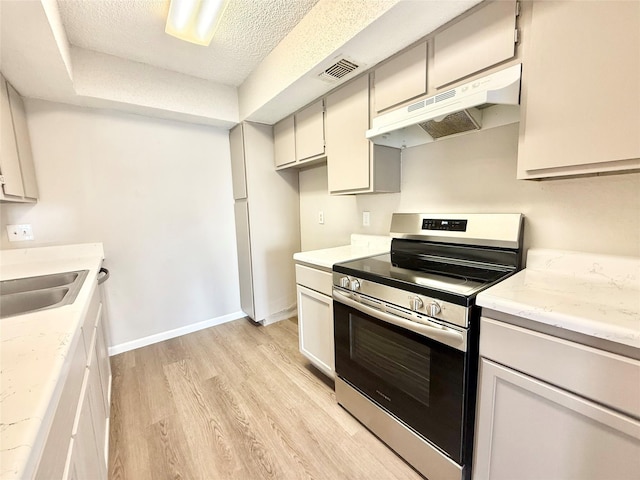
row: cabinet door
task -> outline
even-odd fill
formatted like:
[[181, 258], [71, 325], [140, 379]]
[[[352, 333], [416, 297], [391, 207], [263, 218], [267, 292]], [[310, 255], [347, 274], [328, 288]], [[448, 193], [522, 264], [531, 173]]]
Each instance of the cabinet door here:
[[366, 139], [365, 134], [369, 124], [369, 91], [368, 78], [365, 74], [326, 97], [326, 115], [328, 186], [330, 193], [338, 193], [342, 191], [365, 190], [370, 189], [370, 142]]
[[238, 259], [241, 305], [242, 311], [248, 315], [253, 319], [255, 319], [252, 264], [251, 255], [248, 202], [244, 200], [235, 201], [234, 209], [236, 230], [236, 235]]
[[98, 322], [96, 326], [96, 346], [97, 366], [99, 374], [103, 400], [106, 417], [109, 417], [110, 411], [110, 399], [111, 377], [111, 371], [105, 332], [105, 324], [103, 314], [102, 304], [100, 304], [100, 308], [98, 316]]
[[0, 130], [1, 134], [0, 151], [0, 173], [5, 181], [2, 187], [5, 195], [8, 195], [20, 197], [24, 196], [24, 190], [22, 182], [22, 176], [16, 140], [14, 132], [13, 123], [8, 90], [8, 85], [3, 77], [0, 75]]
[[279, 167], [296, 162], [296, 149], [294, 127], [294, 117], [290, 116], [282, 120], [274, 125], [274, 148], [275, 166]]
[[239, 199], [248, 197], [247, 196], [244, 143], [243, 132], [243, 125], [241, 124], [232, 129], [229, 134], [231, 163], [232, 171], [232, 186], [234, 199]]
[[397, 56], [376, 69], [374, 74], [375, 82], [374, 98], [376, 113], [388, 108], [427, 93], [427, 43], [424, 42]]
[[332, 298], [302, 286], [297, 285], [298, 307], [299, 341], [300, 351], [318, 368], [327, 375], [333, 378], [335, 369], [334, 348], [333, 305]]
[[555, 1], [551, 2], [533, 2], [531, 24], [525, 44], [522, 89], [522, 114], [518, 161], [518, 178], [534, 178], [640, 168], [640, 156], [640, 2], [588, 2]]
[[501, 0], [488, 3], [480, 9], [435, 35], [434, 40], [434, 59], [432, 76], [435, 88], [439, 88], [511, 58], [515, 55], [516, 43], [515, 31], [516, 25], [516, 12], [517, 4], [516, 0]]
[[105, 463], [101, 458], [101, 454], [96, 439], [97, 437], [93, 422], [93, 415], [91, 409], [91, 404], [90, 379], [89, 381], [90, 369], [86, 370], [85, 382], [79, 408], [76, 424], [70, 461], [69, 469], [72, 473], [71, 478], [88, 479], [102, 480], [107, 478], [107, 472]]
[[13, 120], [18, 155], [22, 177], [22, 181], [24, 192], [24, 196], [28, 198], [37, 199], [38, 195], [38, 191], [34, 164], [26, 117], [26, 113], [23, 100], [11, 85], [7, 85], [9, 98]]
[[91, 354], [90, 363], [88, 364], [89, 374], [89, 379], [88, 392], [91, 414], [91, 421], [95, 437], [94, 440], [100, 461], [103, 463], [106, 470], [105, 443], [108, 437], [108, 432], [106, 431], [107, 419], [107, 415], [105, 410], [104, 397], [100, 377], [98, 359], [96, 353], [95, 345]]
[[325, 151], [324, 124], [324, 105], [322, 100], [320, 100], [302, 110], [295, 114], [295, 141], [296, 161], [302, 161], [310, 158], [324, 155]]
[[485, 359], [481, 359], [478, 413], [474, 457], [474, 480], [501, 479], [538, 480], [544, 478], [578, 478], [582, 480], [597, 480], [605, 478], [636, 479], [640, 470], [640, 422], [560, 389]]

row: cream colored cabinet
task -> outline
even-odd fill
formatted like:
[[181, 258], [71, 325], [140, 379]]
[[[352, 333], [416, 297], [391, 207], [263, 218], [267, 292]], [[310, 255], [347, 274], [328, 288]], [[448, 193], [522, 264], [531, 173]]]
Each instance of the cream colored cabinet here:
[[300, 351], [311, 363], [329, 377], [334, 378], [335, 374], [334, 349], [333, 304], [331, 295], [332, 287], [332, 273], [302, 265], [296, 265], [297, 300], [298, 310], [299, 345]]
[[0, 200], [4, 201], [25, 202], [34, 202], [38, 197], [38, 192], [30, 140], [27, 125], [25, 107], [22, 99], [12, 86], [0, 74], [0, 129], [1, 133], [0, 156], [0, 182], [2, 187], [0, 191]]
[[230, 142], [230, 152], [232, 175], [232, 187], [234, 200], [243, 199], [247, 197], [247, 186], [245, 166], [245, 156], [242, 126], [238, 126], [231, 130], [229, 134]]
[[97, 283], [94, 279], [93, 292], [86, 316], [81, 327], [81, 337], [71, 357], [71, 368], [66, 379], [36, 472], [35, 479], [85, 479], [89, 478], [98, 480], [107, 478], [111, 374], [104, 334], [102, 307]]
[[287, 166], [296, 162], [296, 150], [294, 115], [287, 117], [274, 125], [274, 150], [275, 164], [276, 168]]
[[484, 317], [481, 321], [480, 366], [473, 473], [474, 480], [565, 478], [596, 480], [605, 478], [636, 479], [640, 470], [640, 397], [639, 393], [640, 361]]
[[291, 116], [287, 117], [274, 125], [274, 147], [275, 165], [277, 169], [293, 167], [298, 168], [305, 167], [325, 160], [325, 134], [324, 101], [321, 99], [308, 106]]
[[365, 138], [366, 131], [369, 127], [369, 83], [368, 76], [364, 75], [328, 95], [326, 99], [326, 125], [327, 147], [328, 185], [330, 194], [342, 194], [388, 192], [398, 192], [400, 188], [400, 149], [375, 145]]
[[640, 2], [607, 2], [537, 1], [532, 4], [531, 22], [524, 47], [520, 133], [518, 152], [518, 179], [541, 178], [640, 169], [640, 35]]
[[377, 113], [427, 93], [427, 42], [423, 42], [396, 56], [374, 70], [374, 105]]
[[325, 155], [324, 102], [319, 100], [300, 111], [295, 114], [295, 129], [296, 161], [301, 162]]
[[430, 73], [432, 86], [437, 89], [457, 81], [512, 58], [516, 53], [516, 26], [517, 4], [516, 0], [502, 0], [488, 2], [483, 6], [435, 35], [433, 39], [433, 67]]
[[107, 479], [107, 468], [101, 443], [96, 439], [100, 438], [99, 423], [96, 417], [96, 402], [91, 399], [95, 397], [95, 389], [91, 377], [94, 376], [91, 369], [87, 367], [83, 386], [73, 436], [70, 442], [63, 479]]
[[[298, 172], [293, 170], [274, 170], [274, 139], [272, 126], [248, 122], [243, 122], [230, 131], [231, 154], [233, 183], [243, 185], [243, 197], [236, 197], [234, 208], [241, 308], [254, 321], [266, 324], [285, 319], [295, 315], [296, 294], [294, 265], [291, 259], [294, 253], [300, 250], [300, 225], [298, 187]], [[237, 180], [236, 175], [243, 177]]]

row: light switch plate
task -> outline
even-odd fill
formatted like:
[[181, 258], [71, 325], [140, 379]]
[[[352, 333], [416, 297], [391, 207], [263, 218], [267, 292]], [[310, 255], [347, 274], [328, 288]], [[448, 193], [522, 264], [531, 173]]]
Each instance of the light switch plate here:
[[19, 224], [15, 225], [7, 225], [7, 230], [8, 238], [10, 242], [23, 241], [30, 241], [34, 239], [32, 228], [31, 224]]
[[365, 226], [370, 226], [370, 212], [368, 211], [363, 211], [362, 221], [362, 225]]

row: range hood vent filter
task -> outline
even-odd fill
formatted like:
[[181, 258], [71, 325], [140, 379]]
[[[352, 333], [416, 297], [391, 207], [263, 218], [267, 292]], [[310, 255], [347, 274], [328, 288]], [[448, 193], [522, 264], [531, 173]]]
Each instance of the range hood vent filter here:
[[447, 115], [443, 118], [439, 119], [433, 119], [417, 124], [424, 130], [435, 139], [455, 134], [481, 129], [481, 112], [476, 109], [466, 109], [461, 111]]

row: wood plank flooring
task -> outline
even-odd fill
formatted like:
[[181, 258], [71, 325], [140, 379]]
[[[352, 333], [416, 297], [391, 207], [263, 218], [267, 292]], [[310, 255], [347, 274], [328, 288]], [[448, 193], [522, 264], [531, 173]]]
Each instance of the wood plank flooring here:
[[112, 357], [113, 380], [109, 464], [110, 480], [179, 479], [393, 479], [414, 480], [423, 478], [336, 403], [332, 382], [311, 366], [299, 352], [296, 318], [263, 327], [245, 319], [225, 324]]

